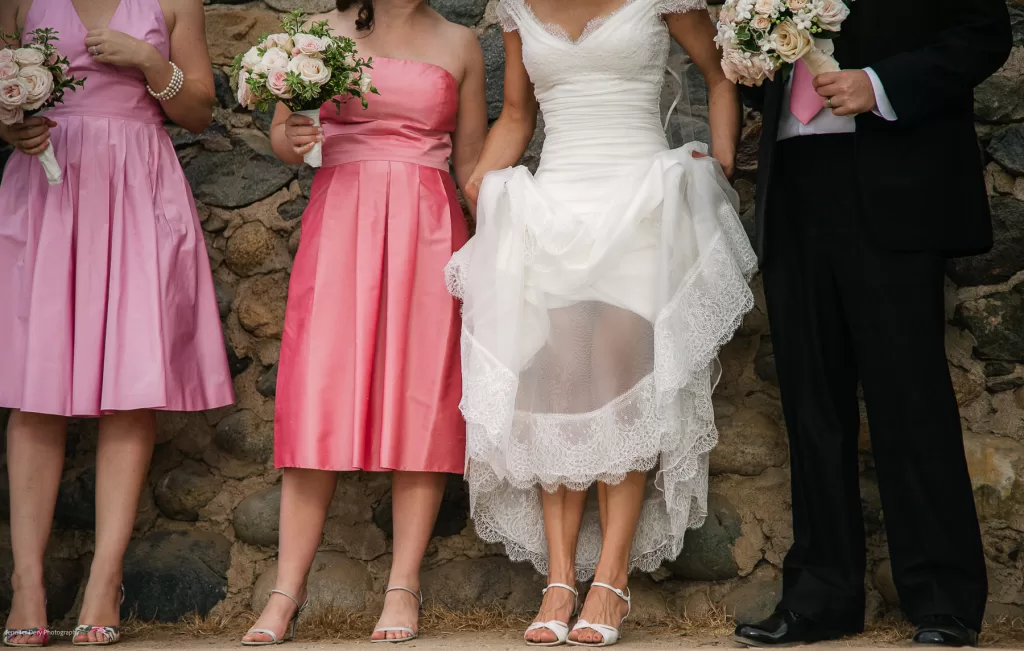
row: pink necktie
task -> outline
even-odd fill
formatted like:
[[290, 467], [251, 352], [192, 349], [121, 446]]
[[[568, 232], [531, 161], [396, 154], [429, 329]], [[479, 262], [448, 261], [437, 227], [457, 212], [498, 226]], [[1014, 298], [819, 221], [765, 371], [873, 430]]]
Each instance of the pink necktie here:
[[793, 77], [790, 99], [790, 111], [804, 125], [808, 125], [823, 108], [823, 100], [813, 87], [813, 76], [802, 60], [796, 62]]

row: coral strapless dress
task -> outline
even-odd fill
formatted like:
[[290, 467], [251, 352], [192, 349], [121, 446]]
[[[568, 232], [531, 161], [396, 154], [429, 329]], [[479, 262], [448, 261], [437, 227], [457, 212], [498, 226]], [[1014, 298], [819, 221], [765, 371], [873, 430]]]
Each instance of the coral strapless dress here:
[[463, 472], [466, 429], [458, 408], [461, 392], [458, 306], [446, 290], [444, 268], [453, 253], [465, 243], [468, 233], [448, 165], [458, 105], [458, 82], [443, 68], [419, 62], [374, 58], [374, 81], [379, 91], [365, 111], [358, 102], [345, 103], [339, 114], [331, 103], [320, 112], [324, 130], [323, 169], [317, 170], [308, 207], [303, 215], [301, 241], [292, 271], [279, 366], [275, 427], [275, 462], [277, 466], [335, 470]]
[[[0, 406], [27, 411], [72, 416], [96, 416], [109, 412], [148, 408], [185, 411], [213, 408], [233, 403], [233, 392], [204, 238], [187, 181], [163, 125], [165, 117], [158, 103], [148, 95], [141, 72], [96, 63], [84, 47], [86, 32], [70, 0], [34, 0], [26, 18], [26, 31], [46, 26], [60, 31], [60, 46], [76, 76], [88, 78], [84, 89], [65, 95], [66, 102], [47, 115], [58, 124], [50, 138], [63, 173], [63, 184], [49, 187], [40, 162], [19, 152], [12, 155], [0, 185], [0, 379]], [[109, 26], [153, 45], [166, 57], [169, 50], [168, 34], [158, 0], [122, 0]]]

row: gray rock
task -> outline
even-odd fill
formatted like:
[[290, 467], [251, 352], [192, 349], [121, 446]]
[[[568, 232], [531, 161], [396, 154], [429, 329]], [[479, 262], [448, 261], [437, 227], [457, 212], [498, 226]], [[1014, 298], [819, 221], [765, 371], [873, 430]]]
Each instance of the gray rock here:
[[1008, 7], [1010, 15], [1013, 33], [1014, 45], [1019, 46], [1024, 45], [1024, 5], [1009, 3]]
[[158, 531], [148, 535], [131, 543], [125, 559], [124, 585], [126, 597], [122, 607], [122, 618], [132, 613], [144, 621], [176, 622], [186, 615], [195, 614], [203, 617], [226, 596], [227, 576], [231, 561], [231, 543], [219, 534], [201, 531]]
[[296, 10], [302, 10], [308, 14], [319, 14], [335, 9], [337, 5], [335, 0], [266, 0], [266, 4], [276, 10], [283, 12], [290, 12]]
[[[168, 127], [168, 131], [171, 136], [171, 140], [177, 150], [184, 147], [198, 143], [208, 143], [215, 140], [228, 138], [228, 130], [226, 126], [218, 122], [212, 122], [202, 133], [196, 134], [182, 128], [174, 126]], [[222, 146], [214, 145], [211, 149], [223, 149]]]
[[[326, 551], [315, 554], [308, 580], [309, 613], [327, 609], [347, 614], [356, 614], [366, 612], [368, 597], [372, 588], [372, 578], [365, 564], [351, 559], [337, 552]], [[253, 611], [260, 612], [267, 603], [270, 590], [274, 587], [277, 571], [276, 566], [260, 576], [255, 585], [251, 605]]]
[[228, 240], [224, 259], [229, 269], [240, 276], [248, 276], [286, 269], [292, 260], [287, 251], [286, 241], [258, 221], [253, 221], [244, 224], [235, 231]]
[[505, 556], [453, 561], [425, 572], [422, 577], [423, 592], [429, 596], [433, 603], [455, 610], [470, 609], [492, 606], [501, 606], [513, 592], [513, 576], [518, 573], [531, 571], [526, 565], [514, 566]]
[[431, 6], [449, 20], [456, 23], [467, 26], [475, 26], [482, 20], [489, 0], [432, 0]]
[[273, 424], [262, 420], [249, 410], [241, 410], [224, 418], [218, 423], [214, 440], [217, 447], [227, 453], [239, 459], [256, 463], [265, 463], [272, 457], [273, 447]]
[[281, 204], [278, 208], [278, 213], [281, 218], [286, 221], [291, 221], [301, 217], [308, 203], [308, 198], [304, 197], [300, 197], [287, 201]]
[[976, 339], [974, 353], [979, 359], [1024, 362], [1024, 286], [1019, 286], [1013, 290], [991, 294], [981, 298], [964, 302], [957, 307], [956, 314], [957, 322], [968, 329]]
[[947, 264], [947, 272], [952, 280], [961, 287], [1001, 283], [1009, 279], [1016, 273], [1024, 268], [1024, 201], [1008, 197], [992, 197], [991, 202], [993, 222], [993, 248], [983, 255], [954, 259]]
[[295, 170], [279, 161], [273, 154], [266, 139], [253, 136], [231, 136], [230, 141], [231, 149], [227, 151], [201, 151], [185, 165], [185, 173], [197, 199], [209, 205], [224, 208], [236, 208], [248, 205], [265, 198], [284, 187], [295, 178]]
[[246, 371], [253, 361], [250, 356], [239, 357], [235, 350], [230, 344], [226, 344], [226, 348], [229, 370], [232, 376], [235, 377]]
[[303, 165], [299, 167], [298, 174], [298, 180], [300, 189], [304, 196], [309, 198], [316, 171], [315, 169], [307, 165]]
[[214, 284], [215, 294], [221, 319], [225, 319], [230, 314], [235, 297], [235, 291], [231, 286], [215, 277]]
[[699, 581], [718, 581], [736, 578], [739, 570], [732, 553], [732, 547], [741, 534], [741, 518], [733, 505], [723, 496], [713, 493], [708, 495], [708, 516], [702, 528], [686, 531], [683, 550], [676, 560], [667, 565], [677, 578]]
[[503, 103], [503, 96], [505, 57], [502, 31], [499, 26], [491, 26], [480, 35], [480, 40], [484, 55], [486, 79], [486, 97], [488, 108], [488, 119], [492, 121], [497, 119], [500, 115]]
[[772, 341], [770, 337], [762, 337], [759, 344], [759, 348], [756, 354], [754, 364], [756, 373], [761, 380], [778, 385], [778, 376], [774, 360], [773, 347]]
[[1024, 123], [1007, 127], [994, 134], [987, 148], [989, 155], [1006, 170], [1016, 175], [1024, 175]]
[[213, 475], [206, 466], [192, 461], [186, 461], [183, 465], [170, 471], [158, 480], [154, 489], [154, 498], [161, 513], [170, 519], [193, 522], [199, 520], [199, 511], [209, 503], [220, 491], [224, 481]]
[[269, 547], [277, 545], [279, 538], [279, 526], [282, 486], [279, 484], [255, 493], [242, 501], [235, 510], [232, 518], [233, 528], [238, 539], [250, 544]]
[[727, 614], [735, 618], [736, 622], [745, 623], [761, 621], [773, 613], [781, 597], [782, 583], [778, 580], [756, 580], [744, 584], [730, 592], [723, 600], [722, 604]]
[[1007, 74], [995, 74], [987, 79], [975, 89], [975, 101], [974, 112], [977, 119], [985, 122], [1003, 124], [1024, 120], [1024, 94], [1020, 90], [1022, 82], [1020, 76]]
[[[432, 532], [432, 537], [446, 537], [459, 535], [465, 528], [468, 522], [469, 506], [469, 498], [465, 482], [461, 476], [455, 475], [450, 475], [447, 482], [443, 499], [434, 528]], [[373, 509], [373, 521], [376, 526], [385, 532], [389, 538], [393, 536], [392, 501], [390, 492]]]
[[215, 66], [213, 70], [215, 94], [220, 106], [226, 109], [237, 109], [239, 105], [235, 91], [232, 87], [228, 74], [224, 72], [221, 68]]
[[82, 469], [69, 471], [62, 479], [59, 490], [54, 519], [56, 527], [60, 529], [83, 530], [92, 531], [95, 526], [95, 496], [96, 478], [94, 466]]
[[987, 377], [997, 377], [1009, 375], [1015, 372], [1016, 366], [1011, 363], [995, 361], [997, 362], [987, 362], [984, 366], [984, 372]]
[[271, 398], [275, 397], [276, 392], [278, 369], [278, 364], [275, 363], [271, 368], [261, 375], [256, 384], [256, 388], [259, 393], [265, 397]]
[[269, 136], [275, 111], [275, 106], [271, 105], [266, 111], [258, 110], [253, 110], [251, 114], [254, 125], [264, 133]]
[[747, 476], [757, 476], [768, 468], [782, 466], [788, 458], [788, 450], [786, 438], [779, 424], [767, 415], [748, 408], [741, 408], [730, 414], [720, 416], [717, 421], [719, 432], [719, 444], [710, 453], [710, 471], [712, 475], [727, 474], [735, 474]]

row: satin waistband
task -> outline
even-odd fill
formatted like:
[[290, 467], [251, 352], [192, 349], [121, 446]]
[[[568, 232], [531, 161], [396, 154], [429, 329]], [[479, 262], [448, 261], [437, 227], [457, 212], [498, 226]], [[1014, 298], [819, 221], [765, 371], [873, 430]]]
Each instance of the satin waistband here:
[[145, 124], [162, 125], [166, 122], [163, 114], [155, 115], [147, 111], [135, 110], [136, 111], [124, 110], [120, 111], [113, 107], [91, 108], [74, 106], [70, 107], [57, 107], [46, 112], [45, 116], [54, 119], [63, 119], [79, 117], [95, 118], [115, 120], [121, 120]]
[[450, 168], [448, 159], [452, 149], [448, 143], [422, 140], [410, 141], [378, 135], [337, 134], [328, 136], [324, 141], [322, 158], [324, 167], [335, 166], [355, 162], [382, 161], [406, 163], [429, 167], [448, 172]]

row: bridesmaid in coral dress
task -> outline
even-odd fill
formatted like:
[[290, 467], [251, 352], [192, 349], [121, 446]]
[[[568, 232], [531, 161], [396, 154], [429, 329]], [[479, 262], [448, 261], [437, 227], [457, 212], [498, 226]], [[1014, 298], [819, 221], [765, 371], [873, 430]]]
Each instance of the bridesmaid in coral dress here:
[[275, 463], [284, 470], [276, 588], [257, 624], [242, 640], [247, 645], [267, 644], [283, 639], [306, 596], [306, 581], [340, 471], [392, 471], [394, 537], [391, 575], [374, 641], [399, 642], [416, 637], [420, 568], [442, 497], [447, 473], [463, 473], [466, 435], [458, 406], [461, 395], [458, 304], [447, 295], [443, 270], [449, 258], [467, 240], [467, 229], [449, 170], [450, 156], [460, 183], [466, 180], [475, 165], [487, 131], [483, 54], [474, 33], [441, 17], [420, 0], [372, 1], [338, 1], [338, 10], [312, 20], [327, 20], [335, 32], [356, 38], [361, 56], [373, 58], [373, 81], [380, 94], [370, 96], [366, 111], [355, 101], [321, 109], [322, 132], [279, 104], [271, 133], [275, 151], [285, 162], [298, 163], [317, 138], [323, 141], [323, 168], [316, 173], [309, 204], [303, 216], [301, 241], [292, 272], [279, 367], [275, 431]]
[[[43, 561], [65, 458], [65, 424], [68, 417], [99, 417], [96, 469], [96, 542], [74, 644], [107, 644], [117, 641], [123, 557], [133, 530], [138, 501], [153, 448], [156, 428], [153, 410], [195, 411], [231, 404], [233, 394], [204, 239], [188, 185], [163, 124], [167, 118], [196, 133], [204, 130], [212, 118], [214, 94], [211, 66], [205, 43], [203, 0], [6, 0], [0, 3], [0, 27], [5, 33], [47, 27], [59, 30], [59, 45], [76, 77], [87, 77], [86, 88], [65, 95], [65, 103], [46, 115], [0, 131], [15, 148], [0, 185], [0, 402], [0, 407], [11, 408], [7, 438], [14, 596], [4, 643], [37, 646], [47, 642]], [[52, 141], [64, 183], [49, 187], [40, 163], [31, 156]]]

